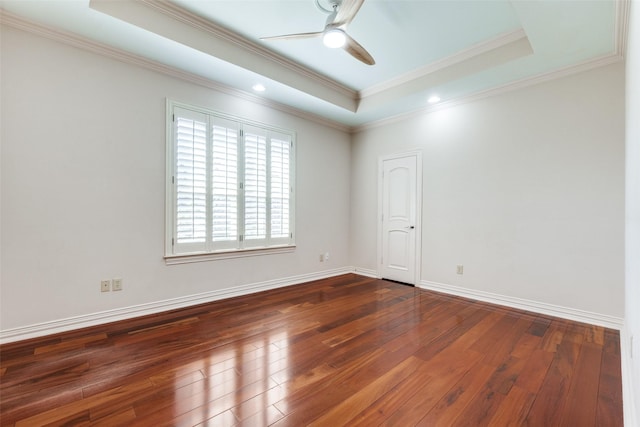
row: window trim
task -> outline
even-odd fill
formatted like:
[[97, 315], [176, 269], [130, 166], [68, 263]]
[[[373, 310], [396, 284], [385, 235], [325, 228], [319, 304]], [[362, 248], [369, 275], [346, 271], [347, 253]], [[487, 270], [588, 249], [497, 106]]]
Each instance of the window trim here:
[[193, 263], [229, 259], [260, 256], [273, 254], [292, 253], [296, 248], [296, 244], [289, 245], [273, 246], [265, 248], [236, 249], [232, 250], [221, 250], [214, 252], [207, 252], [189, 253], [169, 255], [164, 255], [165, 265], [172, 265]]
[[[165, 170], [165, 245], [164, 258], [167, 265], [244, 257], [250, 257], [271, 254], [293, 252], [296, 247], [295, 213], [296, 199], [296, 133], [288, 129], [281, 128], [236, 116], [205, 108], [179, 102], [166, 98], [166, 110], [165, 143], [166, 147], [165, 156], [166, 161]], [[292, 191], [290, 197], [290, 214], [289, 230], [291, 237], [289, 243], [266, 246], [260, 246], [218, 249], [211, 251], [202, 251], [179, 253], [173, 253], [175, 233], [175, 187], [173, 180], [175, 169], [175, 153], [173, 129], [174, 111], [176, 107], [236, 122], [242, 126], [257, 127], [267, 131], [290, 136], [292, 142], [289, 169], [289, 180]]]

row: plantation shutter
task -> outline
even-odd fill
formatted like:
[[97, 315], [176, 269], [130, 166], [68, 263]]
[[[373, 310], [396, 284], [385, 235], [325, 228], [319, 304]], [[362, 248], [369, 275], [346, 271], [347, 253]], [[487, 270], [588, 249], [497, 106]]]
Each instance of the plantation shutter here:
[[238, 219], [239, 211], [239, 176], [238, 163], [240, 135], [238, 123], [216, 117], [212, 117], [212, 215], [212, 240], [214, 249], [234, 248], [238, 247], [239, 233]]
[[175, 187], [175, 246], [182, 252], [202, 251], [206, 249], [207, 217], [207, 115], [195, 112], [176, 108], [174, 117], [175, 147], [175, 169], [174, 173]]
[[271, 128], [249, 124], [233, 117], [198, 109], [174, 105], [170, 110], [171, 136], [168, 140], [168, 170], [170, 174], [167, 186], [167, 226], [167, 255], [181, 255], [200, 254], [293, 245], [293, 239], [293, 135]]
[[270, 142], [270, 197], [271, 231], [270, 236], [272, 244], [276, 243], [276, 239], [281, 239], [285, 242], [289, 241], [291, 231], [289, 226], [290, 222], [291, 182], [290, 180], [291, 136], [273, 133], [271, 137]]
[[267, 166], [267, 136], [265, 130], [250, 126], [244, 126], [244, 225], [245, 247], [265, 244], [267, 235]]

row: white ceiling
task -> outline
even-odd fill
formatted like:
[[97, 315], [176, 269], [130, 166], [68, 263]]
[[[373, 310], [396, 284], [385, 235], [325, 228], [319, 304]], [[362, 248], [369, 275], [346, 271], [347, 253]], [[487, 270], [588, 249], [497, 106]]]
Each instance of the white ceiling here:
[[313, 0], [270, 1], [266, 0], [157, 0], [0, 0], [4, 23], [28, 22], [108, 46], [237, 90], [251, 93], [253, 84], [261, 82], [268, 90], [254, 95], [283, 108], [291, 108], [351, 127], [428, 108], [427, 98], [437, 93], [443, 105], [489, 91], [555, 76], [621, 59], [625, 14], [628, 1], [602, 0], [366, 0], [347, 32], [369, 51], [376, 61], [374, 66], [364, 65], [343, 51], [324, 48], [320, 39], [261, 41], [260, 37], [322, 30], [327, 15], [318, 9]]

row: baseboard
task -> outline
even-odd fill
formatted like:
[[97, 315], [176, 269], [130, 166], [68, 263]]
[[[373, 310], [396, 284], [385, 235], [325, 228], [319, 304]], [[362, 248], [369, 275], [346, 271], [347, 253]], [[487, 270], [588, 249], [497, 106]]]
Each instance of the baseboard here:
[[620, 348], [621, 358], [623, 403], [624, 419], [624, 425], [629, 427], [640, 426], [640, 420], [637, 413], [637, 402], [633, 385], [633, 373], [630, 344], [630, 338], [629, 333], [626, 327], [623, 327], [620, 333]]
[[618, 330], [621, 330], [624, 323], [622, 318], [565, 307], [529, 300], [465, 288], [423, 280], [419, 285], [420, 288], [436, 291], [500, 305], [533, 312], [562, 318], [579, 322], [596, 325]]
[[375, 270], [368, 269], [359, 267], [354, 267], [353, 269], [353, 273], [364, 276], [374, 278], [379, 278], [377, 271]]
[[186, 307], [214, 301], [302, 283], [336, 276], [349, 273], [354, 273], [354, 267], [344, 267], [335, 269], [293, 276], [260, 282], [207, 292], [127, 307], [68, 318], [0, 331], [0, 344], [18, 341], [103, 324]]
[[[219, 300], [302, 283], [350, 273], [377, 278], [377, 271], [358, 267], [344, 267], [335, 269], [281, 278], [165, 300], [57, 320], [0, 331], [0, 344], [23, 340], [132, 318]], [[426, 281], [421, 281], [418, 287], [511, 307], [621, 330], [624, 319], [527, 300]]]

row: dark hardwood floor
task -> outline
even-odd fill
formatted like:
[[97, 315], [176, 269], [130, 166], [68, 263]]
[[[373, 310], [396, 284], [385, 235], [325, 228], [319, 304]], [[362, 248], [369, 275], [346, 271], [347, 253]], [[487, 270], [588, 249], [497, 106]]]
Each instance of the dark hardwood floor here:
[[617, 331], [453, 297], [356, 275], [348, 275], [49, 337], [0, 346], [1, 426], [68, 425], [139, 426], [232, 426], [306, 426], [415, 426], [623, 426], [619, 339]]

